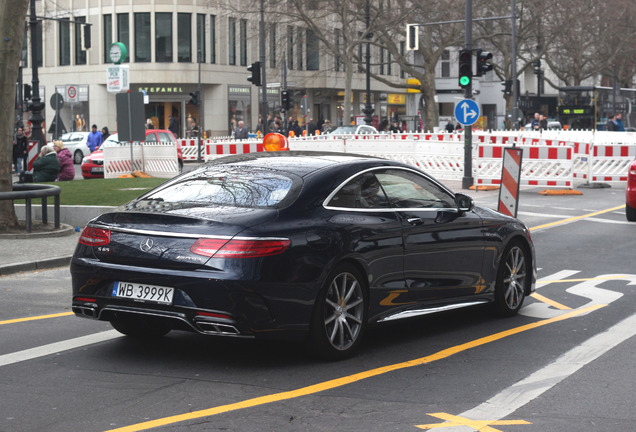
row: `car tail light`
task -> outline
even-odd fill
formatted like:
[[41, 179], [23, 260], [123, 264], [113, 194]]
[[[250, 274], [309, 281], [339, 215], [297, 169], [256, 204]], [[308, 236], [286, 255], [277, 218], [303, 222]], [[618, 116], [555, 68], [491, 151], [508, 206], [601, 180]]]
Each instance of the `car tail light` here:
[[199, 311], [197, 311], [197, 315], [199, 316], [215, 318], [218, 318], [232, 320], [231, 316], [224, 314], [207, 312]]
[[241, 240], [213, 239], [203, 238], [198, 240], [191, 246], [191, 252], [200, 255], [221, 258], [237, 258], [260, 257], [275, 255], [281, 253], [289, 247], [290, 243], [289, 239], [249, 239]]
[[92, 227], [89, 226], [84, 229], [79, 239], [79, 243], [84, 245], [91, 246], [103, 246], [109, 244], [111, 235], [111, 231], [104, 229]]

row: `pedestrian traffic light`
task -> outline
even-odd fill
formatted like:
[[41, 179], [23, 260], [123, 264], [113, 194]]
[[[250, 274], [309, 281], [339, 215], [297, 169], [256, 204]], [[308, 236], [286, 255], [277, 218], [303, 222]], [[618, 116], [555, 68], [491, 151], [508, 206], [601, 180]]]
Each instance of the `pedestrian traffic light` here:
[[470, 86], [472, 81], [472, 51], [468, 49], [461, 49], [459, 55], [459, 85], [463, 88]]
[[251, 76], [246, 79], [252, 83], [252, 84], [257, 86], [261, 86], [261, 62], [257, 62], [252, 63], [249, 67], [248, 65], [247, 69], [250, 73], [251, 71]]
[[288, 112], [291, 106], [291, 100], [289, 91], [285, 90], [281, 91], [281, 105], [283, 109], [284, 110]]
[[199, 97], [199, 93], [198, 91], [197, 91], [190, 92], [191, 100], [188, 102], [195, 106], [198, 106], [200, 102]]
[[407, 35], [407, 39], [406, 50], [418, 50], [419, 46], [418, 27], [416, 24], [407, 24], [406, 35]]
[[490, 62], [493, 56], [492, 53], [479, 49], [477, 52], [477, 71], [476, 75], [481, 77], [484, 73], [493, 69], [493, 65]]
[[31, 85], [27, 84], [24, 84], [23, 91], [23, 98], [26, 100], [30, 100], [32, 97], [31, 91], [32, 91]]

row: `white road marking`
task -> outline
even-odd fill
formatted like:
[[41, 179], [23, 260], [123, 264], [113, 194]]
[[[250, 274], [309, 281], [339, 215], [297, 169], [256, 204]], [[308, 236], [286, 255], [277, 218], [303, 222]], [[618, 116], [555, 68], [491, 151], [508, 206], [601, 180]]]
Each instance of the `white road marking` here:
[[581, 220], [585, 221], [600, 222], [604, 223], [617, 224], [633, 225], [634, 223], [633, 222], [629, 222], [626, 220], [614, 220], [598, 218], [586, 218]]
[[[499, 420], [510, 415], [531, 401], [572, 375], [585, 366], [636, 334], [636, 313], [610, 328], [606, 331], [595, 336], [564, 354], [555, 361], [547, 366], [499, 393], [489, 400], [474, 408], [458, 415], [462, 417], [477, 420]], [[474, 429], [461, 426], [444, 428], [444, 431], [453, 432], [474, 431]]]
[[[543, 302], [534, 302], [522, 307], [518, 314], [530, 317], [545, 319], [554, 317], [563, 313], [563, 311], [556, 309], [549, 305]], [[569, 270], [564, 270], [542, 277], [537, 280], [537, 290], [550, 282], [569, 278], [579, 273], [581, 271]]]
[[563, 215], [555, 214], [539, 213], [523, 211], [518, 211], [518, 215], [531, 216], [544, 217], [549, 218], [568, 219], [574, 217], [576, 217], [576, 215]]
[[106, 341], [124, 336], [115, 330], [107, 331], [58, 342], [29, 349], [7, 354], [0, 356], [0, 366], [4, 366], [45, 356], [81, 347]]

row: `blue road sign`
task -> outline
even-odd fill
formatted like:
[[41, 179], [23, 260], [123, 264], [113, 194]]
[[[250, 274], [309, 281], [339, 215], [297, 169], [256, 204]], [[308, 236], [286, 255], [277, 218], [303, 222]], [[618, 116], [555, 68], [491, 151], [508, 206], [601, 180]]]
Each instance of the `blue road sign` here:
[[475, 123], [478, 119], [480, 115], [479, 107], [477, 103], [470, 99], [464, 99], [457, 104], [454, 111], [455, 117], [460, 124], [465, 125], [471, 125]]

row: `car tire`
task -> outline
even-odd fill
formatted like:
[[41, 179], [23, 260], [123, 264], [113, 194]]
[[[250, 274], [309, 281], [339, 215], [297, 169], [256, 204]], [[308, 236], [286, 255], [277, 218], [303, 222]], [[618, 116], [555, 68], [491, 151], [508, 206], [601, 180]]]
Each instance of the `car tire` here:
[[122, 315], [118, 315], [110, 321], [113, 328], [123, 334], [131, 337], [140, 338], [154, 338], [166, 335], [171, 329], [166, 325], [151, 318], [141, 317], [135, 317]]
[[498, 270], [495, 289], [495, 310], [498, 315], [507, 317], [516, 315], [523, 304], [529, 283], [531, 283], [531, 271], [530, 258], [526, 248], [520, 242], [513, 242], [507, 246], [502, 255]]
[[81, 164], [84, 157], [83, 152], [82, 154], [81, 150], [76, 150], [73, 156], [74, 162], [74, 164]]
[[367, 326], [368, 295], [365, 280], [360, 272], [353, 266], [349, 264], [341, 264], [336, 267], [327, 278], [323, 287], [318, 295], [312, 321], [311, 332], [309, 340], [310, 348], [321, 357], [330, 360], [339, 360], [349, 357], [357, 351]]
[[634, 208], [626, 204], [625, 211], [626, 213], [626, 217], [627, 221], [634, 222], [636, 221], [636, 208]]

